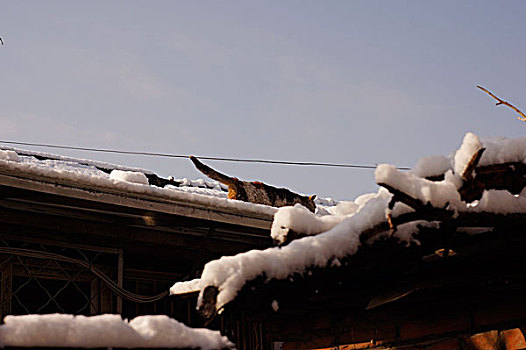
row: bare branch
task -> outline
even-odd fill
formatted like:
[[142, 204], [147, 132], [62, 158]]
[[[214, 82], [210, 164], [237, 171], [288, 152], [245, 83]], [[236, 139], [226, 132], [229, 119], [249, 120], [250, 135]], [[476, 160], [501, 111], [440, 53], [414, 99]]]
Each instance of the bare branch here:
[[450, 219], [454, 213], [446, 209], [433, 207], [430, 203], [422, 203], [418, 198], [414, 198], [398, 189], [388, 184], [382, 183], [377, 184], [385, 188], [394, 195], [395, 201], [403, 203], [412, 208], [420, 215], [421, 219], [436, 220], [442, 221]]
[[496, 104], [497, 105], [503, 104], [511, 108], [521, 115], [521, 117], [518, 117], [516, 118], [522, 121], [526, 121], [526, 115], [514, 106], [511, 104], [505, 101], [504, 101], [486, 89], [480, 86], [477, 86], [477, 88], [478, 88], [489, 94], [492, 97], [498, 101]]

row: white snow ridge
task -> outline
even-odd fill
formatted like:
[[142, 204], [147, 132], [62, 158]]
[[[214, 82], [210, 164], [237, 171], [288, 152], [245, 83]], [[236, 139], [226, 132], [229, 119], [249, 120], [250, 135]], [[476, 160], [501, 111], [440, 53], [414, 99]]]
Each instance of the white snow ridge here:
[[0, 325], [0, 346], [39, 347], [70, 347], [93, 348], [111, 347], [130, 348], [198, 348], [203, 350], [222, 349], [233, 349], [234, 345], [217, 331], [213, 331], [206, 329], [192, 329], [179, 322], [164, 315], [146, 316], [141, 316], [129, 321], [121, 319], [120, 315], [108, 314], [90, 317], [61, 314], [43, 315], [5, 316], [5, 324]]

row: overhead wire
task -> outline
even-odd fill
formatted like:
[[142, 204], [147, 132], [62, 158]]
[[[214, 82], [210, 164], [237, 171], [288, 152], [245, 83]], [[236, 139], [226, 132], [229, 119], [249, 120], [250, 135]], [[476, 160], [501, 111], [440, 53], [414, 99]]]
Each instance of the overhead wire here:
[[[148, 303], [157, 301], [169, 295], [168, 291], [152, 296], [144, 296], [133, 293], [122, 288], [103, 272], [99, 269], [88, 262], [57, 254], [20, 248], [4, 247], [0, 247], [0, 253], [17, 255], [43, 259], [50, 259], [74, 264], [83, 268], [89, 271], [99, 278], [117, 295], [127, 300], [139, 303]], [[107, 153], [130, 155], [148, 156], [178, 158], [188, 158], [189, 155], [174, 154], [150, 152], [128, 151], [71, 146], [58, 145], [1, 140], [0, 143], [5, 144], [61, 149]], [[219, 157], [199, 156], [198, 158], [206, 160], [270, 164], [305, 166], [340, 167], [345, 168], [371, 169], [375, 169], [376, 165], [367, 165], [309, 162], [285, 161], [258, 159], [244, 159]], [[407, 167], [397, 167], [401, 170], [411, 170]]]
[[[302, 166], [337, 167], [346, 168], [369, 169], [376, 169], [376, 165], [343, 164], [339, 163], [313, 162], [285, 161], [260, 159], [254, 159], [232, 158], [222, 157], [196, 156], [198, 159], [206, 160], [236, 162], [251, 163], [270, 164]], [[46, 144], [0, 140], [0, 143], [26, 146], [39, 147], [84, 151], [130, 155], [149, 156], [175, 158], [187, 158], [190, 156], [188, 155], [151, 152], [135, 151], [130, 151], [107, 149], [92, 148], [86, 147], [69, 146]], [[396, 167], [400, 170], [409, 170], [412, 168], [406, 167]]]

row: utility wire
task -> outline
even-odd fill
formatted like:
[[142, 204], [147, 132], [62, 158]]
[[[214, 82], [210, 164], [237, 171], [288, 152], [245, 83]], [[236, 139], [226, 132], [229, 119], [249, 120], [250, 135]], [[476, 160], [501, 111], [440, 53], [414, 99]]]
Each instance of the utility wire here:
[[[161, 153], [148, 152], [128, 151], [92, 148], [69, 146], [21, 142], [0, 140], [0, 143], [9, 144], [28, 146], [44, 147], [49, 148], [63, 149], [107, 153], [131, 155], [150, 156], [174, 158], [188, 158], [190, 155], [184, 155]], [[198, 159], [209, 160], [235, 162], [255, 163], [305, 166], [341, 167], [346, 168], [371, 169], [375, 169], [377, 165], [368, 165], [346, 164], [331, 163], [309, 162], [281, 161], [273, 160], [251, 159], [242, 159], [218, 157], [196, 156]], [[412, 168], [404, 167], [397, 167], [401, 170], [409, 170]]]

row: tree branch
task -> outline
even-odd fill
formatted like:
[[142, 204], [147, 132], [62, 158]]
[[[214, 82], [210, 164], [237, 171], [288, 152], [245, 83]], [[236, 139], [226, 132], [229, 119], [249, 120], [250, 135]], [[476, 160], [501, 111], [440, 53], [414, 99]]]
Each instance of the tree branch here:
[[411, 196], [397, 189], [390, 185], [383, 183], [378, 183], [378, 185], [385, 188], [394, 195], [395, 201], [403, 203], [414, 209], [415, 211], [419, 213], [420, 217], [425, 220], [434, 220], [441, 221], [450, 219], [454, 213], [444, 208], [438, 208], [434, 207], [429, 203], [422, 203], [419, 199], [411, 197]]
[[503, 104], [511, 108], [521, 115], [521, 117], [518, 117], [516, 118], [522, 121], [526, 121], [526, 115], [514, 106], [511, 104], [499, 98], [486, 89], [480, 86], [477, 86], [477, 88], [478, 88], [489, 94], [492, 97], [498, 101], [496, 104], [497, 105]]

